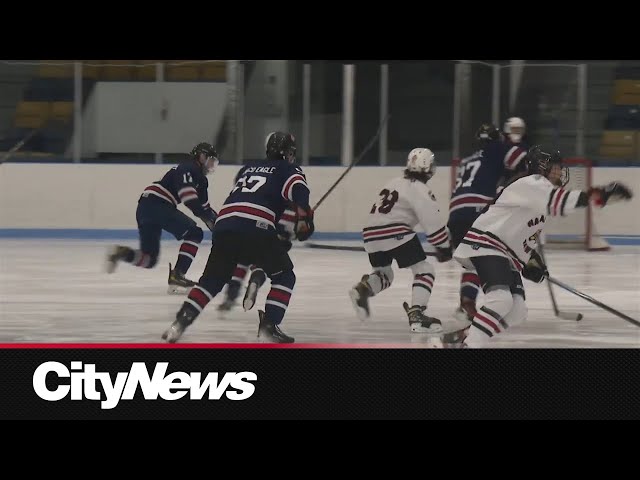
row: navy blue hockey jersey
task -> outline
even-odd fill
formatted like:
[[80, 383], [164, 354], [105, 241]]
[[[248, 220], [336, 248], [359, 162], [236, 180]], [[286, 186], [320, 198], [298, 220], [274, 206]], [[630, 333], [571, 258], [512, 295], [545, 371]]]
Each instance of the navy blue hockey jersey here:
[[243, 166], [236, 177], [236, 183], [220, 210], [215, 226], [215, 231], [271, 231], [276, 232], [276, 225], [281, 218], [288, 205], [292, 202], [305, 209], [309, 208], [309, 190], [304, 173], [299, 166], [280, 160], [259, 160]]
[[141, 197], [156, 196], [177, 207], [178, 204], [183, 203], [198, 217], [209, 216], [211, 209], [208, 198], [208, 180], [198, 165], [192, 162], [176, 165], [168, 171], [159, 181], [154, 182], [145, 188]]
[[452, 216], [465, 215], [477, 215], [495, 196], [499, 181], [506, 175], [513, 174], [520, 165], [526, 154], [526, 150], [516, 145], [504, 143], [500, 141], [488, 142], [482, 149], [475, 152], [470, 156], [462, 159], [458, 167], [456, 183], [450, 201], [449, 211]]

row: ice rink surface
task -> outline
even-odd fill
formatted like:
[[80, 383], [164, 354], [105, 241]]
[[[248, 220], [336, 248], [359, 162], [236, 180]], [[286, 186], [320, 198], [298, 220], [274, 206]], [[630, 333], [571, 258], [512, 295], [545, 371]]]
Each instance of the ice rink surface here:
[[[108, 276], [103, 270], [105, 251], [114, 241], [3, 239], [0, 243], [0, 342], [73, 343], [159, 343], [161, 334], [174, 319], [184, 297], [166, 294], [168, 263], [176, 260], [179, 244], [175, 241], [163, 241], [160, 260], [155, 269], [145, 270], [122, 263], [114, 274]], [[370, 268], [365, 253], [303, 248], [298, 246], [290, 251], [298, 281], [282, 328], [299, 343], [402, 344], [417, 347], [427, 346], [424, 336], [411, 333], [401, 302], [410, 300], [410, 270], [396, 270], [394, 285], [371, 300], [372, 318], [364, 324], [356, 318], [347, 292]], [[546, 285], [525, 281], [529, 318], [525, 324], [511, 328], [489, 343], [494, 348], [640, 348], [640, 329], [580, 298], [555, 286], [554, 290], [561, 311], [582, 312], [584, 320], [577, 322], [555, 318]], [[602, 302], [636, 319], [640, 319], [640, 246], [613, 246], [610, 252], [593, 253], [559, 250], [546, 252], [551, 275]], [[256, 341], [258, 309], [263, 307], [269, 283], [262, 288], [255, 310], [244, 312], [241, 306], [221, 317], [216, 308], [223, 299], [223, 292], [214, 299], [182, 338], [181, 343], [243, 343]], [[427, 314], [440, 318], [447, 329], [457, 324], [451, 315], [457, 303], [460, 268], [455, 261], [436, 265], [436, 281]], [[187, 275], [196, 281], [202, 272], [211, 246], [205, 241]], [[122, 241], [127, 245], [136, 247], [136, 241]]]

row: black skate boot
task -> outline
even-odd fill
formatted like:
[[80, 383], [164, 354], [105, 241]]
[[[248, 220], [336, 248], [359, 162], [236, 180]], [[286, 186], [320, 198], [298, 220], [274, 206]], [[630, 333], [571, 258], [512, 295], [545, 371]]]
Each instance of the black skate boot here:
[[425, 333], [438, 334], [443, 331], [441, 321], [438, 319], [433, 317], [429, 317], [423, 314], [423, 312], [427, 307], [416, 305], [409, 307], [408, 302], [404, 302], [403, 307], [408, 315], [411, 331], [415, 333]]
[[170, 343], [176, 343], [181, 337], [188, 326], [191, 325], [197, 316], [197, 312], [191, 308], [183, 306], [176, 315], [176, 319], [166, 331], [162, 335], [162, 339]]
[[243, 301], [243, 307], [245, 311], [251, 310], [255, 304], [258, 292], [260, 288], [266, 280], [266, 274], [261, 270], [257, 269], [252, 272], [245, 294]]
[[369, 277], [368, 275], [364, 275], [359, 283], [352, 288], [349, 292], [350, 297], [359, 320], [364, 321], [370, 317], [370, 311], [368, 299], [373, 296], [373, 292], [367, 281]]
[[106, 259], [106, 264], [105, 268], [107, 273], [113, 273], [117, 266], [118, 262], [124, 260], [132, 251], [132, 249], [125, 246], [115, 245], [109, 248]]
[[172, 265], [169, 263], [169, 270], [168, 285], [167, 294], [187, 294], [191, 288], [198, 283], [187, 279], [182, 272], [172, 269]]
[[279, 327], [279, 326], [265, 319], [265, 312], [259, 309], [259, 321], [258, 338], [262, 338], [264, 342], [279, 343], [294, 343], [295, 339], [285, 334]]
[[230, 311], [236, 304], [236, 300], [239, 294], [241, 286], [240, 282], [232, 281], [228, 285], [227, 290], [226, 297], [224, 301], [216, 307], [218, 311], [222, 316], [226, 312]]

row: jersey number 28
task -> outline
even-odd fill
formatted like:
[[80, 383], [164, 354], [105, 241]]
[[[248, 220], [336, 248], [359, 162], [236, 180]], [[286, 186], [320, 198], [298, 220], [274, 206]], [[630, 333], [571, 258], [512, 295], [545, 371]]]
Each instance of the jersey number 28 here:
[[388, 189], [384, 189], [378, 194], [384, 198], [382, 198], [380, 206], [378, 207], [377, 203], [374, 203], [370, 212], [370, 214], [376, 213], [376, 209], [380, 213], [385, 214], [389, 213], [398, 200], [399, 196], [397, 191], [391, 191], [391, 193]]
[[467, 187], [471, 186], [479, 169], [481, 165], [481, 160], [475, 160], [462, 165], [458, 169], [458, 174], [455, 188], [463, 187]]

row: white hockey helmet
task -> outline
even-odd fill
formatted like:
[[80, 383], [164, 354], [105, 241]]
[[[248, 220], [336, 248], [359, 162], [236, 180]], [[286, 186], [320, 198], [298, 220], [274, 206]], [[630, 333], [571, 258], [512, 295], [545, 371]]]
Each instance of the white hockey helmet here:
[[503, 129], [505, 135], [514, 143], [519, 143], [526, 130], [526, 125], [523, 119], [519, 117], [509, 117], [505, 123]]
[[415, 148], [409, 153], [406, 167], [406, 171], [418, 176], [424, 176], [424, 181], [426, 181], [432, 177], [436, 170], [435, 155], [429, 148]]

